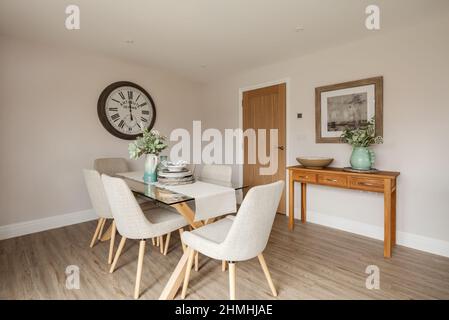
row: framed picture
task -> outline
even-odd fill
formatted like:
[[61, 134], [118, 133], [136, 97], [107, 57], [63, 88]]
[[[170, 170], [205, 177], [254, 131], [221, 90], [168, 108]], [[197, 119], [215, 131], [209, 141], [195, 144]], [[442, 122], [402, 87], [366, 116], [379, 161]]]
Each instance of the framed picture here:
[[315, 88], [316, 138], [316, 143], [341, 143], [340, 136], [345, 128], [356, 128], [364, 125], [374, 117], [376, 124], [376, 135], [383, 135], [383, 76], [331, 85]]

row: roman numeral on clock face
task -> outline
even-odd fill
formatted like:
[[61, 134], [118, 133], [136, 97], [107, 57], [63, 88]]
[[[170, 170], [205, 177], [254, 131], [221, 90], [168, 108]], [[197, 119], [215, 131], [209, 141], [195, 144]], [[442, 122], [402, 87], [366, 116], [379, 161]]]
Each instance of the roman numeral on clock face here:
[[121, 91], [118, 93], [123, 100], [125, 100], [125, 96], [124, 95]]
[[147, 102], [145, 102], [141, 104], [140, 103], [139, 107], [143, 107], [143, 106], [147, 105]]
[[114, 107], [110, 108], [109, 107], [109, 111], [118, 111], [118, 108]]
[[128, 91], [128, 99], [131, 100], [133, 99], [133, 91]]
[[125, 123], [124, 120], [121, 120], [118, 126], [118, 127], [123, 128]]
[[146, 122], [148, 121], [146, 118], [142, 117], [141, 116], [141, 121]]
[[115, 122], [119, 120], [120, 118], [120, 116], [117, 112], [115, 115], [114, 113], [111, 117], [111, 119]]
[[141, 114], [142, 112], [142, 115], [149, 115], [149, 111], [147, 110], [142, 110]]

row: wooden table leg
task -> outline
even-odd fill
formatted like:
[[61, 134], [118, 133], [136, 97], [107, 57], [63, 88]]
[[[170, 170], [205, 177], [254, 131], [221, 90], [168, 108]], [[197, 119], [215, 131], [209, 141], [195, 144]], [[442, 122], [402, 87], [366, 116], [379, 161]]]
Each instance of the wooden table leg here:
[[288, 226], [290, 231], [294, 229], [294, 181], [291, 176], [291, 174], [288, 175], [290, 175], [289, 182], [289, 226]]
[[181, 258], [178, 263], [175, 269], [166, 285], [163, 290], [158, 300], [173, 300], [176, 295], [184, 279], [185, 274], [189, 255], [189, 250], [186, 250]]
[[172, 205], [172, 207], [176, 209], [180, 214], [184, 216], [189, 223], [193, 228], [198, 228], [204, 225], [201, 221], [194, 221], [195, 213], [190, 207], [187, 203], [184, 202], [176, 204]]
[[384, 182], [384, 257], [389, 258], [391, 257], [392, 243], [392, 196], [391, 179], [385, 179]]
[[306, 183], [301, 183], [301, 219], [302, 223], [306, 223]]
[[393, 248], [396, 244], [396, 195], [397, 191], [396, 188], [395, 188], [392, 194], [391, 206], [391, 242]]
[[[185, 250], [183, 255], [177, 265], [159, 298], [159, 300], [169, 300], [174, 299], [175, 296], [183, 282], [189, 255], [189, 250]], [[184, 216], [193, 228], [197, 228], [203, 226], [203, 223], [199, 221], [196, 222], [194, 221], [195, 213], [188, 204], [183, 202], [183, 203], [176, 204], [172, 205], [180, 214]]]

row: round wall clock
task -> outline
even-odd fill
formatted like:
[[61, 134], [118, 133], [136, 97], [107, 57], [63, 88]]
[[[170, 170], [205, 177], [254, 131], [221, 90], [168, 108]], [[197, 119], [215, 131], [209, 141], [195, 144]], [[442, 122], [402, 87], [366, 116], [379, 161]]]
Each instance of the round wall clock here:
[[101, 122], [105, 129], [113, 135], [119, 138], [129, 140], [133, 140], [142, 134], [141, 131], [144, 128], [152, 129], [156, 118], [156, 111], [154, 103], [147, 91], [138, 85], [127, 81], [119, 81], [111, 84], [104, 89], [101, 94], [98, 101], [97, 108], [98, 115]]

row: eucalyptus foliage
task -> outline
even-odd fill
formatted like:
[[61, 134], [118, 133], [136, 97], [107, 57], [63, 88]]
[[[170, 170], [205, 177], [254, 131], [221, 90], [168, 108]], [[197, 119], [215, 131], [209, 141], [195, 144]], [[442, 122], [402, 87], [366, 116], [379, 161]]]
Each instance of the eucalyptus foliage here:
[[366, 125], [355, 129], [346, 128], [341, 135], [341, 139], [344, 143], [348, 143], [354, 147], [368, 147], [374, 144], [382, 144], [383, 140], [382, 136], [375, 136], [375, 121], [373, 117]]
[[160, 134], [158, 130], [152, 129], [150, 132], [146, 127], [143, 131], [143, 136], [137, 138], [134, 142], [130, 143], [128, 148], [130, 159], [137, 159], [141, 156], [145, 154], [150, 154], [159, 155], [163, 150], [167, 148], [166, 137]]

